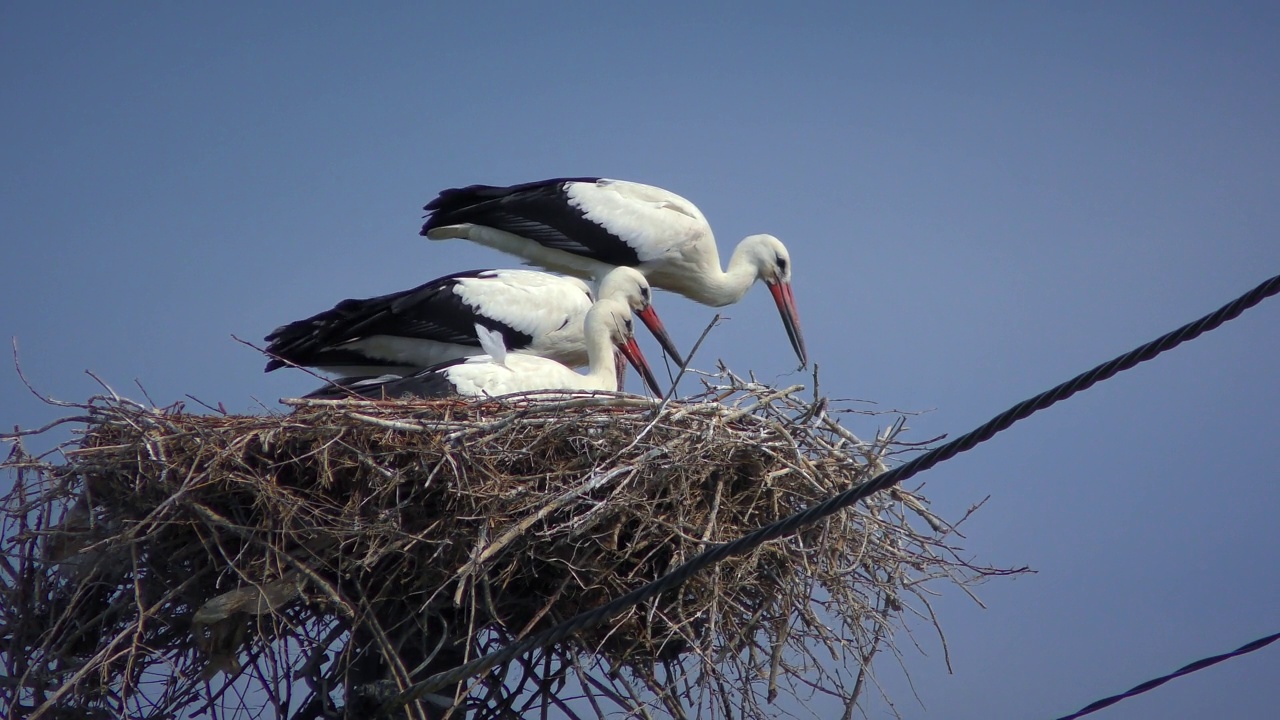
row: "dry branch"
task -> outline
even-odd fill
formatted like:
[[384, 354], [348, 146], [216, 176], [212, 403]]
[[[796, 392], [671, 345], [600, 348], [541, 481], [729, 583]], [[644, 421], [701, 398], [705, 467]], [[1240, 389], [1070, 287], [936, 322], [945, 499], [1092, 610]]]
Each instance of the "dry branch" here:
[[[145, 406], [111, 395], [75, 407], [81, 429], [58, 462], [25, 454], [20, 437], [4, 466], [17, 479], [3, 506], [0, 713], [7, 717], [172, 717], [216, 710], [224, 718], [264, 711], [291, 718], [354, 716], [409, 683], [597, 605], [655, 578], [712, 543], [728, 540], [866, 479], [891, 461], [901, 423], [867, 443], [837, 423], [829, 401], [742, 380], [724, 371], [703, 396], [661, 405], [616, 393], [477, 401], [291, 401], [292, 413], [262, 416], [200, 415]], [[533, 658], [484, 676], [437, 703], [473, 717], [517, 716], [553, 708], [568, 715], [766, 717], [775, 697], [830, 693], [852, 704], [871, 658], [892, 641], [894, 626], [934, 581], [966, 583], [997, 571], [966, 563], [947, 543], [952, 531], [917, 494], [898, 490], [796, 535], [721, 564], [684, 587]], [[440, 707], [410, 707], [409, 717], [440, 717]]]

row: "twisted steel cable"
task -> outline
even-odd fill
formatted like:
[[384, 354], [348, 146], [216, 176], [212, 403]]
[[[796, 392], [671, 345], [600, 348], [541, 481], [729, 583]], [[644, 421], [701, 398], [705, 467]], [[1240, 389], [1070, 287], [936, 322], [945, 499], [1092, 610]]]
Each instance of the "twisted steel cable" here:
[[974, 430], [886, 472], [867, 482], [853, 487], [820, 503], [730, 542], [714, 545], [667, 574], [602, 606], [582, 613], [556, 626], [451, 670], [431, 676], [411, 686], [384, 705], [381, 712], [388, 713], [431, 692], [455, 684], [512, 660], [524, 653], [560, 642], [577, 632], [601, 623], [666, 591], [676, 588], [703, 569], [724, 559], [746, 553], [767, 542], [791, 535], [877, 492], [882, 491], [986, 441], [1015, 423], [1173, 348], [1221, 326], [1267, 298], [1280, 293], [1280, 276], [1275, 276], [1217, 310], [1014, 406]]
[[1230, 652], [1202, 659], [1189, 664], [1172, 673], [1143, 683], [1123, 693], [1111, 696], [1097, 701], [1076, 712], [1058, 719], [1059, 720], [1073, 720], [1110, 706], [1120, 701], [1151, 690], [1171, 680], [1206, 668], [1229, 659], [1258, 650], [1280, 639], [1280, 633], [1276, 633], [1251, 642]]

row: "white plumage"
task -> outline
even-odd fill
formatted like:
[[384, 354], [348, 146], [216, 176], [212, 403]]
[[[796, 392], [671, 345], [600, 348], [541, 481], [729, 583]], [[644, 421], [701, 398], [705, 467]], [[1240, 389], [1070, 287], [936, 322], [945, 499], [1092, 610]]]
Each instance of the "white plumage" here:
[[[345, 376], [396, 374], [405, 375], [449, 360], [483, 353], [479, 329], [493, 333], [511, 353], [541, 356], [575, 367], [588, 363], [582, 323], [594, 300], [590, 287], [580, 279], [527, 270], [481, 270], [451, 274], [413, 289], [374, 298], [346, 300], [329, 310], [282, 327], [269, 334], [267, 352], [273, 356], [266, 368], [268, 372], [291, 363]], [[671, 344], [652, 304], [649, 284], [640, 272], [627, 268], [605, 276], [600, 284], [599, 296], [618, 299], [634, 310], [663, 342]]]
[[613, 350], [614, 345], [636, 366], [651, 387], [658, 387], [647, 362], [634, 340], [630, 307], [619, 298], [611, 297], [598, 300], [585, 316], [584, 328], [589, 364], [588, 373], [582, 374], [550, 359], [529, 355], [507, 354], [501, 362], [487, 354], [454, 360], [419, 372], [407, 377], [383, 377], [359, 380], [344, 380], [311, 393], [310, 398], [339, 398], [354, 394], [366, 397], [395, 399], [403, 396], [436, 397], [455, 395], [470, 397], [500, 396], [511, 393], [544, 390], [617, 390], [617, 381]]
[[615, 266], [631, 266], [641, 271], [653, 286], [673, 291], [703, 304], [717, 307], [737, 303], [757, 280], [767, 283], [802, 367], [808, 361], [791, 285], [791, 261], [786, 247], [772, 235], [751, 235], [738, 244], [724, 271], [709, 223], [694, 204], [670, 191], [644, 184], [600, 178], [561, 178], [505, 187], [478, 185], [446, 190], [425, 207], [429, 214], [421, 233], [430, 239], [462, 238], [518, 256], [535, 265], [583, 277], [600, 278]]

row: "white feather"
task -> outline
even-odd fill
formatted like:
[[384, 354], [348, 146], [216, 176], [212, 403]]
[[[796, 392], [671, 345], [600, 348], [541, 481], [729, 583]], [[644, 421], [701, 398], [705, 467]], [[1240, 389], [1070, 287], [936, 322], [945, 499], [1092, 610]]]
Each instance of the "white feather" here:
[[581, 374], [559, 363], [545, 358], [514, 353], [507, 356], [505, 365], [485, 356], [477, 356], [441, 371], [459, 395], [474, 397], [497, 396], [517, 392], [540, 390], [615, 390], [618, 386], [612, 346], [624, 339], [631, 308], [620, 298], [599, 300], [585, 321], [590, 368], [586, 374]]
[[[631, 248], [639, 261], [637, 267], [654, 287], [670, 290], [705, 305], [720, 307], [737, 303], [758, 280], [782, 291], [774, 298], [802, 366], [808, 361], [791, 292], [792, 265], [788, 251], [778, 238], [766, 234], [752, 235], [739, 242], [724, 270], [711, 226], [697, 207], [686, 199], [662, 188], [620, 180], [602, 179], [595, 182], [566, 182], [563, 187], [566, 202], [618, 241]], [[599, 281], [612, 267], [604, 262], [566, 250], [555, 249], [504, 230], [471, 224], [434, 228], [426, 233], [429, 239], [462, 238], [523, 258], [533, 265]], [[591, 242], [582, 238], [570, 238], [580, 244]]]
[[696, 207], [683, 198], [651, 186], [623, 181], [602, 181], [598, 183], [572, 183], [565, 189], [570, 204], [583, 212], [587, 218], [623, 240], [635, 250], [642, 264], [664, 260], [688, 244], [698, 242], [703, 236], [710, 235], [710, 227]]
[[507, 355], [507, 349], [503, 338], [500, 332], [488, 328], [476, 322], [475, 327], [481, 348], [488, 355], [492, 358], [494, 363], [505, 366]]

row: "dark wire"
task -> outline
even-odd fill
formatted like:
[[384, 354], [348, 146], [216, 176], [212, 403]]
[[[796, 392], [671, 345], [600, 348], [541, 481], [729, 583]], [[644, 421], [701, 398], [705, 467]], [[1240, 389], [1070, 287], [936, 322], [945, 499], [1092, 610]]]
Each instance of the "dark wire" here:
[[1099, 700], [1070, 715], [1064, 716], [1057, 720], [1074, 720], [1102, 709], [1128, 698], [1151, 690], [1171, 680], [1206, 668], [1226, 660], [1258, 650], [1280, 639], [1280, 632], [1249, 643], [1233, 651], [1195, 661], [1172, 673], [1143, 683], [1123, 693]]
[[384, 705], [380, 712], [388, 713], [431, 692], [457, 683], [510, 661], [524, 653], [560, 642], [575, 633], [598, 624], [680, 585], [705, 568], [727, 558], [746, 553], [767, 542], [794, 534], [802, 529], [856, 503], [867, 496], [886, 489], [984, 442], [1021, 420], [1228, 322], [1263, 300], [1280, 292], [1280, 276], [1275, 276], [1218, 310], [1016, 405], [974, 430], [886, 472], [867, 482], [851, 488], [816, 505], [729, 542], [712, 546], [665, 575], [602, 606], [584, 612], [558, 625], [458, 667], [429, 677], [412, 685]]

